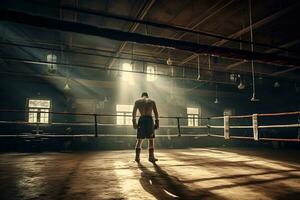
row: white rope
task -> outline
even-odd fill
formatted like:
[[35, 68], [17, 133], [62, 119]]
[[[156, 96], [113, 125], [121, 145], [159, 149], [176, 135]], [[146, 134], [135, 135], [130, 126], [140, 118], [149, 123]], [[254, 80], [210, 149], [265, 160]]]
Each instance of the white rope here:
[[[54, 138], [59, 137], [57, 138], [64, 137], [95, 137], [95, 135], [93, 134], [68, 134], [70, 135], [64, 134], [20, 134], [18, 135], [14, 134], [10, 135], [6, 134], [7, 135], [0, 135], [0, 137], [16, 137], [33, 138], [31, 137], [40, 138]], [[179, 136], [177, 135], [179, 134], [156, 134], [155, 137], [202, 137], [209, 136], [206, 134], [183, 134]], [[99, 134], [96, 136], [101, 137], [136, 137], [136, 134]]]
[[281, 125], [262, 125], [257, 127], [260, 128], [285, 128], [296, 127], [300, 127], [300, 124], [284, 124], [286, 125], [283, 124]]
[[230, 129], [252, 129], [253, 128], [252, 124], [250, 127], [250, 125], [248, 126], [230, 126]]
[[211, 125], [208, 127], [213, 128], [222, 128], [223, 130], [224, 126], [211, 126]]

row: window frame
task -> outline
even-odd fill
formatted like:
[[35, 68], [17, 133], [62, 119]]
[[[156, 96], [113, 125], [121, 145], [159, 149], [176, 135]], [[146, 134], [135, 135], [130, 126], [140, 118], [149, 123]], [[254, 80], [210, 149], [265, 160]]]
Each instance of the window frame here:
[[[187, 122], [187, 126], [190, 127], [196, 127], [200, 126], [201, 120], [199, 118], [200, 114], [199, 111], [199, 107], [190, 107], [186, 107], [187, 117], [188, 117]], [[189, 113], [188, 110], [189, 108], [192, 109], [197, 109], [197, 114], [195, 113]], [[190, 120], [192, 120], [192, 125], [190, 125]], [[200, 107], [200, 111], [201, 113], [201, 109]], [[188, 118], [191, 117], [193, 118]]]
[[[122, 116], [117, 116], [116, 119], [116, 125], [126, 126], [130, 126], [132, 122], [131, 123], [132, 115], [133, 105], [129, 104], [117, 104], [116, 107], [116, 113], [117, 115], [121, 115]], [[127, 106], [129, 107], [128, 111], [118, 110], [118, 106]], [[120, 120], [120, 117], [122, 122], [121, 124], [117, 122]]]
[[[35, 98], [31, 97], [26, 99], [26, 109], [25, 116], [26, 122], [30, 125], [34, 125], [39, 124], [39, 126], [47, 126], [51, 125], [52, 121], [52, 114], [50, 113], [48, 113], [48, 123], [40, 122], [41, 116], [42, 115], [38, 115], [39, 110], [44, 109], [49, 109], [49, 112], [53, 111], [52, 110], [53, 105], [52, 104], [52, 100], [47, 98]], [[29, 101], [31, 100], [42, 100], [49, 101], [50, 103], [50, 107], [48, 108], [41, 108], [33, 107], [29, 107]], [[40, 121], [38, 122], [29, 122], [29, 109], [37, 109], [38, 111], [36, 112], [37, 116], [37, 121]], [[42, 114], [44, 113], [39, 113]]]

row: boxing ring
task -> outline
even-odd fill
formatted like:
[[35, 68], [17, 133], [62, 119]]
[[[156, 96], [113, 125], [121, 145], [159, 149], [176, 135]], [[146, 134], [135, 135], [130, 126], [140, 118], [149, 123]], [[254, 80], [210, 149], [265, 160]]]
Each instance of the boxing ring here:
[[[148, 162], [146, 149], [142, 150], [140, 165], [134, 162], [134, 149], [100, 151], [72, 152], [4, 153], [0, 153], [0, 199], [131, 199], [136, 200], [145, 199], [149, 200], [182, 199], [227, 199], [252, 200], [261, 199], [300, 199], [300, 167], [299, 150], [279, 149], [257, 147], [252, 148], [222, 147], [191, 148], [171, 149], [157, 149], [156, 157], [160, 160], [155, 164]], [[200, 127], [187, 127], [187, 117], [160, 117], [161, 126], [157, 133], [157, 139], [168, 138], [181, 140], [186, 139], [204, 138], [223, 141], [244, 140], [256, 143], [267, 141], [299, 143], [299, 112], [256, 114], [238, 116], [226, 116], [203, 118], [198, 118]], [[117, 115], [77, 113], [49, 112], [52, 117], [51, 125], [32, 124], [12, 117], [18, 112], [21, 118], [29, 112], [22, 110], [1, 110], [1, 131], [8, 125], [13, 126], [13, 134], [0, 134], [0, 140], [5, 139], [47, 138], [55, 139], [56, 142], [66, 139], [76, 138], [88, 138], [89, 142], [110, 137], [115, 140], [125, 137], [133, 141], [135, 137], [134, 130], [131, 125], [117, 125], [104, 120], [107, 118], [113, 118]], [[83, 128], [87, 133], [71, 132], [67, 134], [60, 132], [53, 133], [49, 127], [67, 128], [71, 126]], [[63, 116], [84, 116], [89, 122], [76, 123], [71, 121], [63, 122], [52, 115]], [[32, 132], [14, 132], [27, 127]], [[119, 133], [107, 132], [113, 127], [119, 129]], [[3, 121], [3, 115], [7, 119]], [[276, 132], [277, 128], [282, 131]]]
[[[186, 117], [180, 116], [170, 117], [160, 116], [160, 129], [157, 130], [156, 137], [212, 137], [223, 138], [226, 140], [234, 139], [260, 141], [300, 142], [300, 110], [293, 112], [271, 113], [266, 113], [246, 115], [221, 116], [213, 117]], [[18, 110], [0, 109], [0, 117], [1, 115], [0, 125], [3, 133], [0, 134], [1, 138], [34, 136], [35, 137], [50, 137], [54, 138], [69, 137], [121, 137], [136, 137], [135, 132], [131, 125], [119, 125], [115, 123], [115, 118], [119, 116], [128, 118], [132, 115], [101, 114], [58, 112], [48, 111], [50, 112], [33, 111], [39, 115], [46, 112], [50, 117], [50, 121], [48, 124], [36, 123], [32, 123], [22, 120], [17, 120], [10, 116], [17, 114], [19, 118], [23, 118], [31, 111], [23, 110]], [[84, 133], [74, 134], [66, 128], [65, 133], [57, 133], [50, 129], [54, 127], [67, 127], [71, 129], [70, 127], [84, 127], [83, 130], [89, 130]], [[18, 134], [5, 134], [5, 126], [13, 126]], [[188, 126], [186, 122], [190, 119], [199, 121], [199, 126]], [[78, 122], [73, 118], [78, 116], [85, 117], [85, 122]], [[119, 128], [118, 134], [112, 134], [109, 128]], [[17, 128], [21, 125], [21, 129], [25, 127], [29, 132], [23, 133]], [[61, 116], [61, 120], [55, 120], [55, 116]], [[62, 122], [65, 118], [69, 118], [68, 122]], [[31, 132], [30, 129], [35, 128]]]

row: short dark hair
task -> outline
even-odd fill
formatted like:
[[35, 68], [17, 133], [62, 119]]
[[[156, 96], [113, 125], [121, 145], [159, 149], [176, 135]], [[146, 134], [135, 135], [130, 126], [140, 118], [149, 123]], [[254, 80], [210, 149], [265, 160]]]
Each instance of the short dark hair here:
[[149, 97], [147, 92], [143, 92], [141, 96], [142, 97]]

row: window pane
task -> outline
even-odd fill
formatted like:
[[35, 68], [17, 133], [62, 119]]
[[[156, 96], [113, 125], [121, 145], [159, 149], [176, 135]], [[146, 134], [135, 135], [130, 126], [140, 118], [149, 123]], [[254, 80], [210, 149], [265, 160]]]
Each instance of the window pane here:
[[43, 112], [49, 112], [50, 110], [51, 104], [50, 100], [43, 100], [33, 99], [29, 99], [28, 104], [28, 108], [30, 112], [28, 114], [28, 122], [33, 123], [49, 123], [49, 113], [40, 113]]
[[193, 122], [192, 115], [188, 115], [189, 119], [188, 117], [188, 126], [193, 126]]
[[132, 72], [129, 71], [133, 71], [133, 69], [132, 64], [128, 63], [123, 63], [122, 66], [122, 70], [125, 70], [122, 73], [122, 77], [121, 77], [123, 81], [127, 81], [130, 85], [133, 85], [134, 84], [133, 79], [133, 77]]
[[29, 106], [28, 104], [29, 108], [35, 107], [33, 108], [50, 108], [50, 100], [36, 100], [30, 99], [29, 102]]
[[29, 111], [28, 122], [32, 123], [36, 123], [37, 121], [37, 110], [39, 109], [29, 109], [30, 113]]
[[123, 125], [124, 123], [124, 117], [123, 116], [119, 116], [119, 115], [123, 115], [123, 113], [119, 112], [116, 114], [118, 115], [117, 118], [117, 124], [119, 125]]
[[[194, 120], [194, 126], [198, 126], [198, 119], [196, 118]], [[194, 116], [196, 117], [198, 116]]]
[[194, 114], [198, 115], [199, 113], [198, 108], [192, 108], [188, 107], [187, 110], [187, 114]]
[[[40, 113], [40, 123], [49, 123], [49, 113]], [[40, 112], [49, 112], [49, 109], [40, 109]]]
[[120, 104], [116, 105], [116, 111], [119, 112], [132, 112], [133, 108], [133, 105], [118, 105]]
[[188, 126], [198, 126], [199, 124], [198, 125], [199, 120], [198, 119], [198, 115], [195, 115], [191, 114], [187, 116], [189, 117], [188, 121]]
[[132, 121], [131, 118], [132, 120], [131, 116], [127, 116], [126, 119], [125, 125], [126, 124], [127, 125], [131, 125]]

